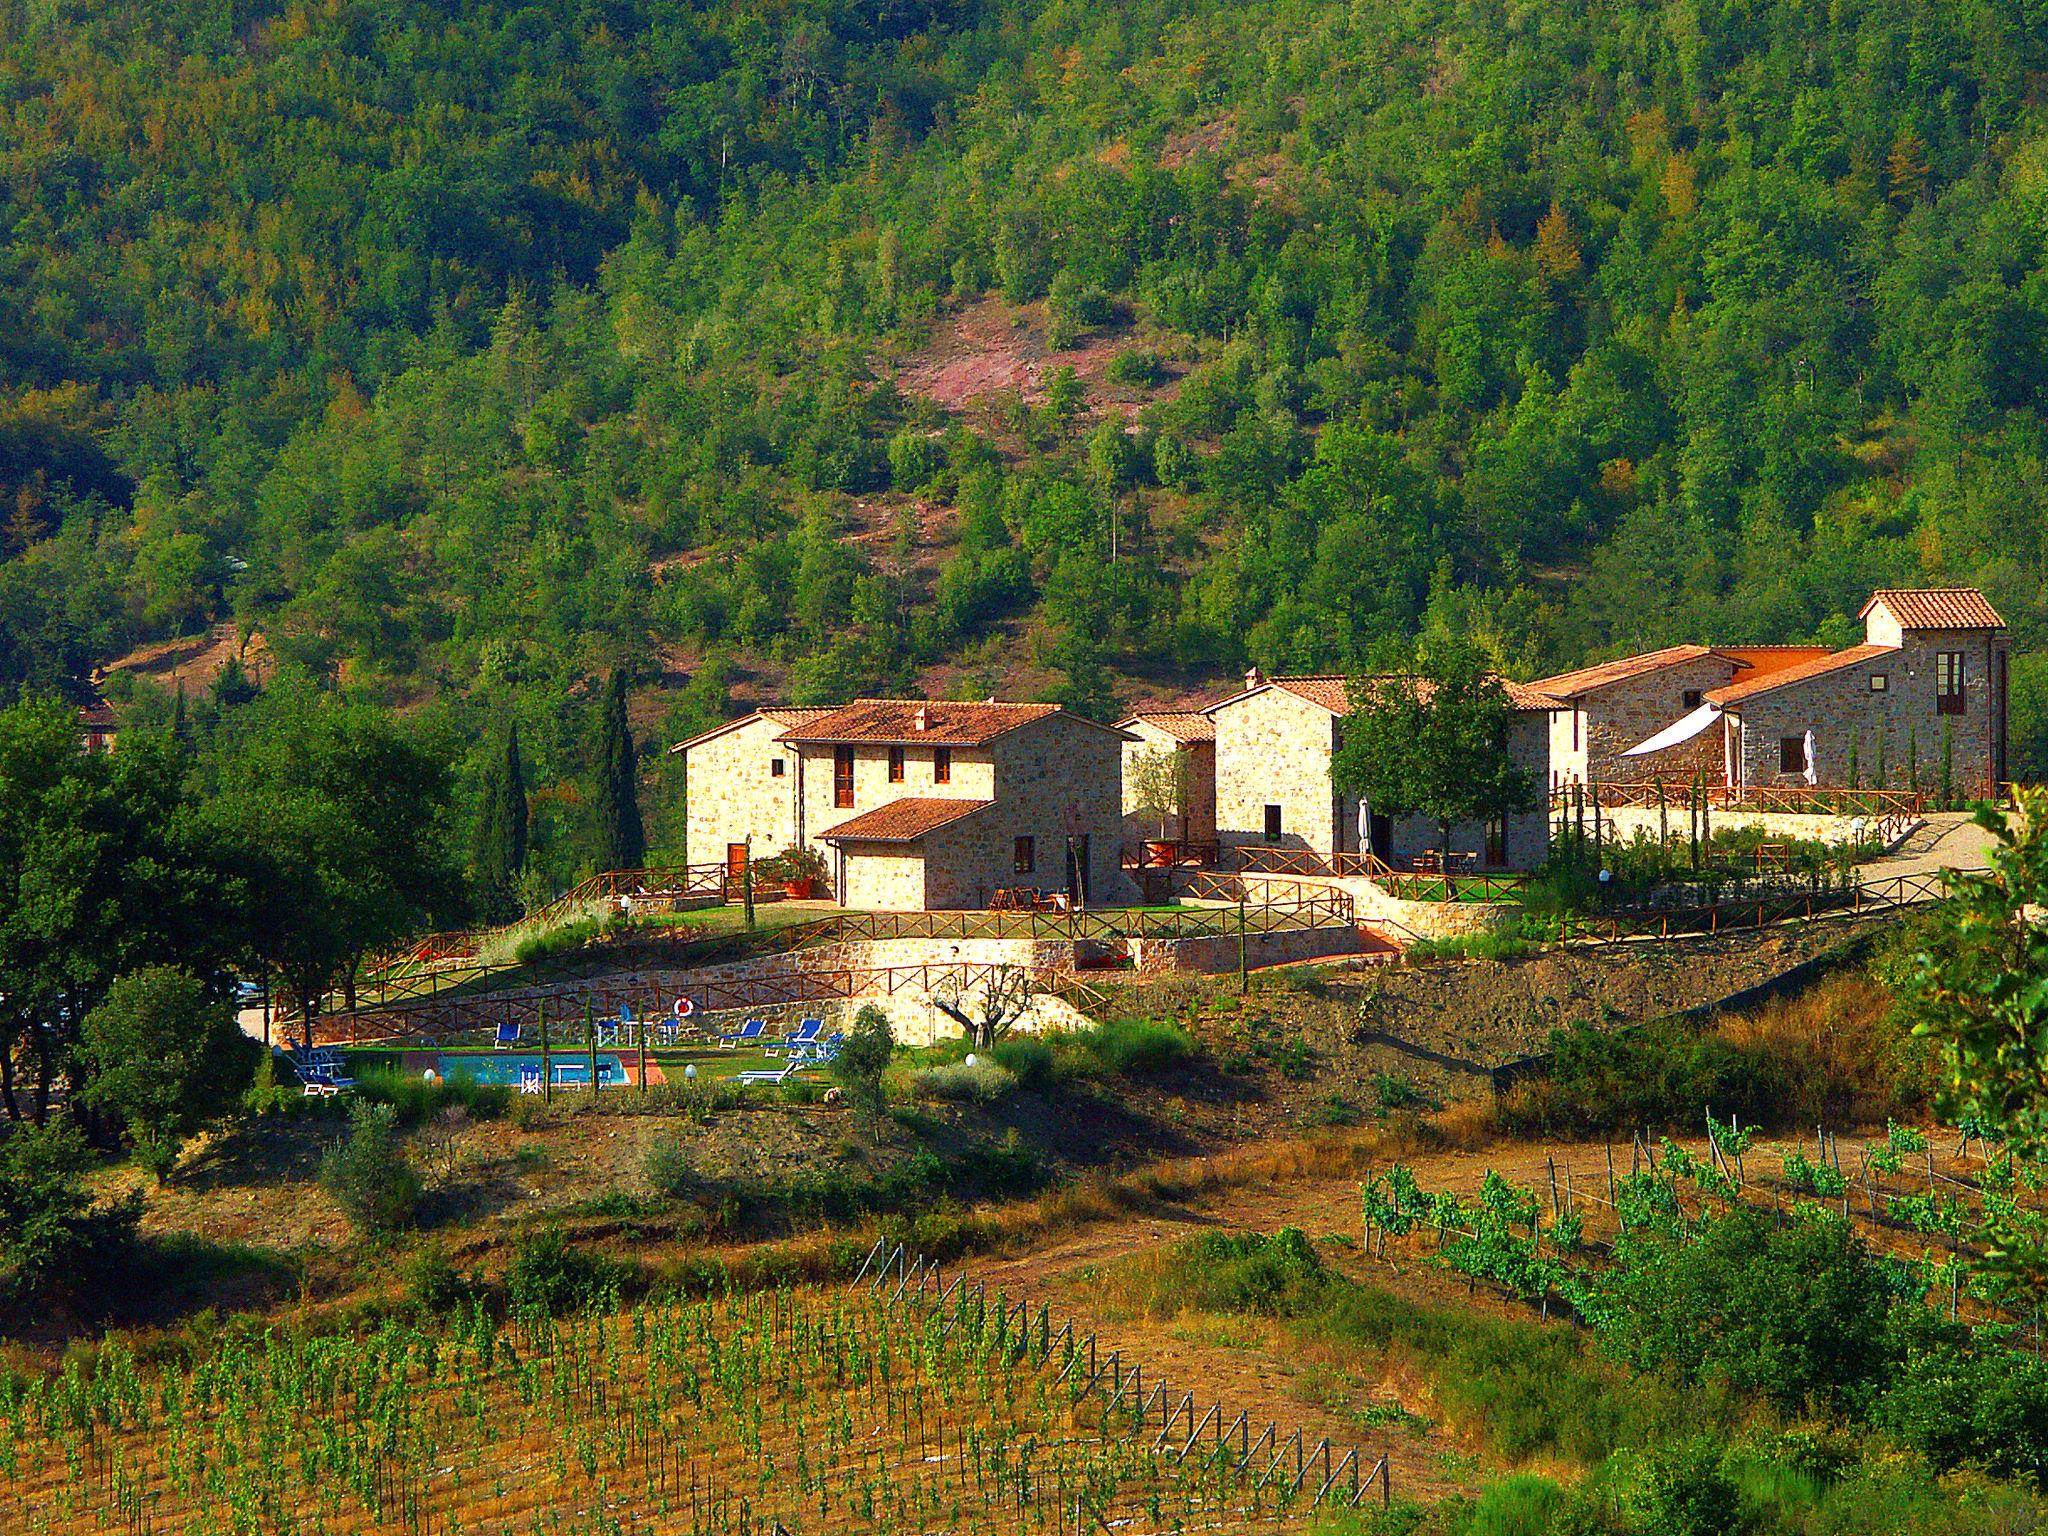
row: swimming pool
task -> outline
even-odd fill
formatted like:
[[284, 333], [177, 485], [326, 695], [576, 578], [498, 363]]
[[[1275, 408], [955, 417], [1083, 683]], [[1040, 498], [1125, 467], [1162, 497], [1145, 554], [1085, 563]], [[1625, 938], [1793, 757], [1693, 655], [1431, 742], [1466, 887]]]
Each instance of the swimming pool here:
[[[435, 1072], [445, 1078], [464, 1077], [481, 1084], [517, 1087], [528, 1075], [538, 1081], [542, 1068], [542, 1057], [537, 1053], [441, 1054], [436, 1059]], [[590, 1079], [588, 1054], [550, 1054], [549, 1064], [555, 1085], [589, 1084]], [[626, 1083], [628, 1077], [618, 1055], [601, 1052], [597, 1058], [599, 1086]]]

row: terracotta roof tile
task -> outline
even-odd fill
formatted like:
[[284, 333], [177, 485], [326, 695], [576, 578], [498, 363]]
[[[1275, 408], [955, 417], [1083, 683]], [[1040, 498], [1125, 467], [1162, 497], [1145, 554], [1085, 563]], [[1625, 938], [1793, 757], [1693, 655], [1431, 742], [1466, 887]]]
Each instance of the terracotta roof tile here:
[[1940, 589], [1881, 589], [1875, 592], [1859, 613], [1859, 618], [1866, 615], [1882, 601], [1904, 629], [1968, 629], [2004, 627], [2004, 621], [1979, 590], [1972, 588], [1944, 588]]
[[1137, 724], [1148, 725], [1183, 742], [1215, 741], [1216, 733], [1213, 718], [1204, 711], [1142, 711], [1116, 723], [1125, 730]]
[[805, 722], [784, 734], [785, 741], [811, 743], [858, 742], [905, 744], [980, 745], [1027, 724], [1064, 712], [1054, 704], [861, 699]]
[[1695, 644], [1683, 644], [1600, 663], [1539, 679], [1532, 686], [1537, 690], [1559, 700], [1577, 697], [1611, 685], [1716, 654], [1712, 648]]
[[833, 712], [830, 707], [812, 707], [772, 704], [763, 706], [743, 716], [727, 721], [670, 746], [667, 750], [672, 754], [685, 752], [692, 747], [716, 738], [737, 727], [759, 719], [789, 728]]
[[[1338, 715], [1350, 714], [1352, 707], [1348, 680], [1340, 675], [1277, 676], [1269, 682]], [[1559, 701], [1536, 686], [1498, 678], [1513, 710], [1522, 711], [1549, 711], [1560, 707]]]
[[906, 797], [885, 804], [855, 816], [819, 834], [825, 841], [915, 842], [930, 832], [993, 805], [991, 800]]
[[1706, 701], [1724, 708], [1788, 685], [1800, 682], [1879, 657], [1899, 655], [1894, 647], [1865, 644], [1767, 673], [1758, 678], [1708, 691], [1703, 695]]

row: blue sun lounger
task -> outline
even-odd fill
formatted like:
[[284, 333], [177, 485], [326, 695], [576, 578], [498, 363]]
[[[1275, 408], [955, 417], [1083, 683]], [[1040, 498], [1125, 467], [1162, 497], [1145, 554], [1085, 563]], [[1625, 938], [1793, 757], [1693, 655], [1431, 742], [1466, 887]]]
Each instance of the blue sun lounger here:
[[741, 1030], [734, 1034], [721, 1035], [718, 1042], [721, 1046], [729, 1048], [737, 1045], [754, 1043], [760, 1040], [766, 1027], [765, 1021], [760, 1019], [748, 1019], [744, 1024]]

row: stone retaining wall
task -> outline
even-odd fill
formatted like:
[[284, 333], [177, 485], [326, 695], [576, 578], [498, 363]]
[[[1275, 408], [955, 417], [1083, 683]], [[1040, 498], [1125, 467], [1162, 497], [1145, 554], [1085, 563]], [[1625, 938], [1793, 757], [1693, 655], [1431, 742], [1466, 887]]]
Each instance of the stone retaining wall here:
[[[1358, 920], [1368, 925], [1378, 923], [1392, 929], [1399, 940], [1455, 937], [1503, 930], [1517, 923], [1522, 908], [1515, 902], [1419, 902], [1396, 898], [1370, 879], [1360, 876], [1335, 877], [1289, 876], [1272, 878], [1290, 883], [1341, 891], [1351, 897]], [[1240, 878], [1251, 887], [1264, 877], [1249, 873]]]
[[[1710, 828], [1754, 828], [1774, 837], [1840, 844], [1852, 841], [1855, 818], [1847, 816], [1714, 808], [1710, 812]], [[1613, 835], [1626, 842], [1640, 833], [1654, 840], [1659, 830], [1659, 813], [1654, 807], [1603, 809], [1602, 814]], [[1689, 814], [1682, 804], [1669, 807], [1666, 822], [1673, 837], [1684, 837], [1689, 824]], [[1922, 823], [1914, 821], [1901, 830], [1889, 847], [1894, 849]], [[1866, 827], [1875, 825], [1876, 818], [1861, 818]]]

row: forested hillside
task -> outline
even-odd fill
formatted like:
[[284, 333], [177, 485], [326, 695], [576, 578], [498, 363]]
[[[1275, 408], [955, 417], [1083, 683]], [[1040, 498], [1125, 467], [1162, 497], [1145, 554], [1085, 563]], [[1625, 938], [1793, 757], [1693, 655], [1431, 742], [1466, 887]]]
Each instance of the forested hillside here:
[[647, 733], [675, 737], [764, 692], [817, 701], [885, 687], [1042, 693], [1099, 709], [1209, 684], [1244, 667], [1338, 669], [1384, 659], [1433, 625], [1475, 633], [1518, 672], [1675, 639], [1838, 642], [1871, 586], [1943, 579], [1981, 584], [2015, 627], [2015, 759], [2048, 773], [2048, 0], [1597, 0], [1590, 4], [1136, 0], [1126, 5], [625, 0], [534, 8], [405, 0], [73, 6], [0, 3], [0, 689], [63, 687], [132, 646], [235, 619], [282, 660], [389, 703], [441, 712], [481, 765], [496, 722], [514, 714], [542, 789], [585, 769], [599, 673], [626, 666]]

